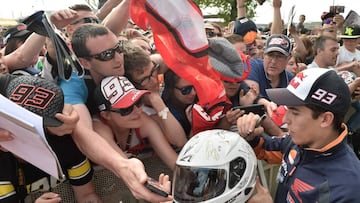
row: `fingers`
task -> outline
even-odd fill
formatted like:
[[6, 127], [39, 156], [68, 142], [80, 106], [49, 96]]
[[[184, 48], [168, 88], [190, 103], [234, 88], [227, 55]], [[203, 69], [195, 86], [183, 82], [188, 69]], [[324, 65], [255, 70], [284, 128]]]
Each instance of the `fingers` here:
[[3, 141], [9, 141], [14, 139], [12, 133], [9, 131], [4, 129], [0, 129], [0, 142]]
[[69, 24], [71, 21], [75, 20], [78, 16], [77, 12], [73, 10], [69, 9], [65, 9], [54, 12], [50, 15], [50, 19], [51, 23], [52, 23], [58, 28], [62, 28]]
[[6, 141], [10, 141], [14, 139], [14, 138], [10, 131], [4, 129], [0, 129], [0, 150], [5, 152], [9, 151], [7, 150], [1, 146], [1, 142]]
[[237, 120], [237, 126], [239, 134], [243, 137], [248, 140], [251, 140], [256, 136], [262, 133], [264, 128], [260, 127], [255, 128], [257, 122], [260, 118], [260, 116], [256, 114], [250, 113], [245, 115], [244, 115]]
[[77, 111], [74, 110], [72, 105], [68, 104], [65, 104], [63, 110], [61, 114], [59, 113], [55, 115], [56, 118], [64, 123], [77, 123], [78, 119], [79, 121], [79, 116], [77, 112]]
[[164, 189], [169, 193], [171, 193], [171, 183], [169, 179], [169, 176], [162, 173], [159, 176], [159, 181], [162, 186], [163, 184]]
[[73, 106], [69, 104], [64, 104], [64, 107], [62, 113], [65, 115], [71, 115], [71, 114], [73, 110]]
[[59, 195], [55, 193], [51, 192], [47, 192], [45, 193], [38, 198], [35, 202], [36, 203], [57, 203], [61, 201], [61, 199]]
[[234, 124], [236, 124], [237, 119], [244, 114], [244, 110], [237, 109], [233, 109], [231, 110], [226, 113], [226, 117], [229, 123]]

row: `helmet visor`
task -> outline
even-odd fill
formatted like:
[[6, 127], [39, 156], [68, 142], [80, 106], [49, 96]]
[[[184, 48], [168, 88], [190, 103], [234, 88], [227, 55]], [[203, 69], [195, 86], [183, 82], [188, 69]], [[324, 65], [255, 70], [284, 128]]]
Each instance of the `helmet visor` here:
[[179, 202], [199, 202], [211, 199], [220, 195], [225, 191], [227, 183], [227, 177], [225, 169], [202, 168], [188, 167], [180, 166], [176, 166], [173, 183], [174, 195], [174, 199]]

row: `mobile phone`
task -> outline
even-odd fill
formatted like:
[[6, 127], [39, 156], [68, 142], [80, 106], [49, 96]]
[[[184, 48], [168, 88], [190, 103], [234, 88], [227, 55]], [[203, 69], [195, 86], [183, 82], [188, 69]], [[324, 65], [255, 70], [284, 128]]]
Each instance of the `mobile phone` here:
[[336, 5], [338, 6], [330, 6], [329, 12], [330, 11], [332, 13], [337, 13], [335, 14], [344, 13], [345, 7], [346, 6], [340, 6]]
[[169, 193], [165, 191], [163, 187], [159, 182], [152, 178], [148, 177], [147, 181], [146, 181], [145, 185], [151, 192], [152, 190], [152, 192], [164, 197], [168, 197]]
[[261, 116], [265, 114], [265, 108], [263, 104], [251, 104], [253, 105], [239, 106], [234, 107], [231, 109], [237, 109], [244, 110], [245, 112], [245, 114], [247, 114], [251, 112], [255, 114], [259, 114], [257, 115]]

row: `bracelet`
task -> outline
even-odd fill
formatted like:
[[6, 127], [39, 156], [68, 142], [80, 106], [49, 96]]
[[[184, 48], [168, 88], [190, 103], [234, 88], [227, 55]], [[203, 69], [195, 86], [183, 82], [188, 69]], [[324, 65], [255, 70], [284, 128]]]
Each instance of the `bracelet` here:
[[167, 118], [167, 115], [169, 111], [168, 107], [165, 107], [165, 108], [158, 112], [158, 116], [164, 120], [168, 119]]
[[240, 8], [244, 8], [246, 6], [244, 5], [239, 5], [236, 7]]

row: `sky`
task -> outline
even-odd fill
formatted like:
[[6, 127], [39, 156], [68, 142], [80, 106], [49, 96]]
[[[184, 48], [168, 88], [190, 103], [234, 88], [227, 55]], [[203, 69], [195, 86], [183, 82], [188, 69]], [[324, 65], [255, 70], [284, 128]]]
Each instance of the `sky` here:
[[[298, 22], [298, 18], [300, 14], [306, 14], [306, 22], [316, 22], [320, 21], [320, 17], [323, 11], [329, 11], [329, 6], [334, 4], [337, 5], [344, 5], [345, 9], [344, 18], [351, 9], [349, 8], [356, 8], [354, 5], [355, 0], [282, 0], [281, 14], [286, 24], [288, 18], [290, 9], [294, 4], [296, 13], [295, 12], [294, 22]], [[68, 6], [77, 3], [84, 3], [88, 1], [92, 2], [96, 2], [96, 0], [0, 0], [1, 5], [0, 10], [0, 18], [17, 18], [27, 16], [33, 13], [38, 10], [57, 10]], [[257, 15], [253, 20], [258, 24], [268, 24], [272, 18], [273, 14], [273, 10], [271, 5], [270, 0], [266, 0], [264, 4], [258, 7], [256, 11]], [[360, 13], [360, 8], [358, 7], [358, 13]]]

